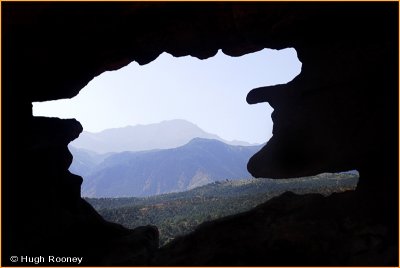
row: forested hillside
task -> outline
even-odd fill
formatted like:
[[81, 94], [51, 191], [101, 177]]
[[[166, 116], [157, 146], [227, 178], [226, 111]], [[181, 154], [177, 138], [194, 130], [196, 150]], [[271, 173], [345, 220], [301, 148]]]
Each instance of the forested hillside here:
[[283, 180], [261, 179], [226, 180], [221, 182], [215, 182], [188, 191], [154, 196], [143, 198], [85, 198], [105, 219], [118, 223], [130, 228], [149, 224], [158, 226], [160, 233], [160, 244], [163, 245], [177, 236], [193, 231], [196, 227], [203, 222], [246, 211], [286, 191], [291, 191], [298, 194], [317, 193], [328, 195], [334, 192], [340, 192], [354, 189], [358, 181], [358, 175], [353, 173], [326, 173], [316, 176]]

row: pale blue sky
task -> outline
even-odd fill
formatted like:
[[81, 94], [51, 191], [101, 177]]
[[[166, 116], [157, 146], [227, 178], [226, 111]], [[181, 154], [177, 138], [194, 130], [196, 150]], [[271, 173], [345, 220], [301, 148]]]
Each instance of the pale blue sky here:
[[73, 99], [60, 100], [48, 102], [33, 103], [33, 112], [35, 116], [44, 116], [64, 118], [76, 118], [87, 132], [98, 132], [108, 128], [123, 127], [129, 125], [157, 123], [164, 120], [177, 119], [185, 119], [197, 125], [205, 131], [218, 135], [227, 140], [239, 140], [255, 143], [264, 143], [272, 136], [272, 121], [270, 115], [273, 109], [266, 103], [254, 105], [246, 104], [246, 95], [251, 89], [263, 86], [287, 83], [300, 73], [301, 65], [293, 48], [282, 50], [273, 50], [267, 49], [240, 57], [230, 57], [219, 51], [217, 55], [204, 61], [190, 56], [176, 58], [166, 53], [161, 54], [156, 60], [144, 66], [139, 66], [135, 61], [120, 70], [104, 73], [94, 79]]

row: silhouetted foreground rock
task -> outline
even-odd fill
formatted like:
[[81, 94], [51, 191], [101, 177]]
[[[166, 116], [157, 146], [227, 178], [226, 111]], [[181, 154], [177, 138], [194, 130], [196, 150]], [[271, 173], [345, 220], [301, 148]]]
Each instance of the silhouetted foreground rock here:
[[384, 220], [378, 220], [381, 213], [372, 200], [366, 202], [358, 195], [350, 192], [335, 194], [326, 198], [317, 194], [298, 195], [289, 192], [273, 199], [248, 212], [203, 224], [193, 233], [177, 239], [158, 251], [152, 265], [189, 266], [215, 266], [224, 265], [233, 266], [237, 265], [250, 266], [276, 265], [295, 266], [364, 265], [389, 265], [396, 262], [397, 246], [397, 238], [390, 235], [390, 231]]
[[[80, 198], [80, 186], [82, 182], [82, 178], [71, 173], [67, 170], [72, 161], [72, 156], [67, 147], [69, 141], [76, 138], [82, 130], [80, 123], [73, 119], [69, 120], [63, 120], [56, 118], [33, 117], [30, 126], [31, 128], [27, 137], [33, 145], [25, 149], [25, 155], [19, 156], [20, 160], [24, 158], [26, 162], [19, 162], [20, 169], [14, 170], [13, 174], [29, 173], [28, 178], [16, 176], [12, 177], [13, 188], [18, 189], [17, 194], [10, 195], [6, 191], [3, 195], [12, 207], [11, 216], [3, 219], [8, 231], [3, 233], [8, 246], [4, 251], [12, 256], [45, 256], [45, 265], [55, 265], [48, 261], [47, 256], [70, 256], [83, 257], [82, 265], [93, 265], [97, 264], [114, 265], [126, 262], [128, 257], [131, 264], [140, 265], [148, 264], [151, 253], [157, 249], [159, 244], [157, 228], [152, 226], [141, 227], [133, 230], [126, 229], [120, 225], [107, 222], [85, 201]], [[114, 253], [117, 252], [131, 252], [123, 258]], [[28, 266], [35, 263], [23, 263]]]
[[[2, 2], [2, 174], [3, 266], [34, 264], [10, 262], [10, 256], [40, 256], [51, 255], [84, 257], [84, 265], [208, 264], [231, 265], [385, 265], [398, 266], [398, 245], [392, 241], [398, 238], [398, 2], [332, 3], [160, 3], [98, 3]], [[203, 59], [214, 56], [220, 48], [226, 55], [239, 56], [265, 48], [281, 49], [294, 46], [303, 65], [301, 74], [287, 85], [260, 88], [250, 92], [247, 99], [249, 103], [269, 102], [274, 109], [272, 116], [274, 123], [273, 138], [248, 162], [248, 169], [256, 177], [284, 178], [355, 169], [361, 172], [357, 192], [340, 194], [327, 198], [311, 195], [298, 197], [289, 194], [279, 197], [251, 212], [205, 225], [193, 234], [178, 240], [157, 252], [157, 230], [153, 227], [145, 227], [132, 231], [104, 221], [80, 196], [81, 178], [66, 171], [72, 159], [66, 145], [82, 131], [81, 126], [74, 120], [32, 118], [32, 102], [74, 97], [93, 77], [106, 71], [118, 69], [133, 61], [143, 64], [149, 63], [164, 51], [176, 56], [190, 55]]]

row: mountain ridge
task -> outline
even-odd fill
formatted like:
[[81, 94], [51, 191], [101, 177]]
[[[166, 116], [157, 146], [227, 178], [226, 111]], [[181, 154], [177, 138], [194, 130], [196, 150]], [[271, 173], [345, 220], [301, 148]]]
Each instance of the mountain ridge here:
[[[217, 140], [211, 139], [195, 138], [186, 144], [176, 148], [134, 152], [128, 151], [112, 154], [107, 157], [99, 164], [94, 166], [93, 170], [86, 173], [82, 187], [82, 196], [92, 197], [144, 196], [188, 190], [211, 182], [228, 179], [240, 179], [252, 177], [247, 170], [247, 163], [250, 157], [262, 147], [260, 146], [239, 146], [229, 145]], [[78, 173], [76, 168], [70, 167], [71, 172]], [[79, 158], [74, 161], [79, 162]]]
[[179, 147], [187, 143], [195, 137], [210, 139], [216, 139], [228, 144], [235, 145], [252, 146], [257, 144], [251, 144], [247, 142], [234, 140], [235, 141], [228, 141], [223, 139], [217, 135], [206, 132], [196, 125], [186, 120], [180, 119], [174, 119], [172, 120], [166, 120], [156, 123], [144, 125], [140, 124], [133, 126], [127, 126], [119, 128], [112, 128], [97, 132], [93, 132], [83, 131], [78, 138], [69, 144], [76, 148], [89, 150], [101, 154], [113, 152], [113, 153], [125, 151], [143, 151], [151, 149], [166, 149]]

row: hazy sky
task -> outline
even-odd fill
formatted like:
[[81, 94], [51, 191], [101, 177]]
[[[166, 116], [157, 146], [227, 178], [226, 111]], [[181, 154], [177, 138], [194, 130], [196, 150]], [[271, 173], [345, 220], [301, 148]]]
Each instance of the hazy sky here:
[[139, 66], [135, 61], [118, 71], [106, 72], [95, 78], [81, 91], [79, 95], [71, 99], [37, 103], [33, 103], [33, 115], [66, 118], [76, 118], [86, 131], [97, 132], [105, 129], [130, 125], [156, 123], [166, 120], [175, 119], [185, 119], [197, 125], [205, 131], [218, 135], [227, 140], [239, 140], [255, 143], [262, 143], [267, 141], [272, 135], [271, 107], [267, 104], [250, 105], [246, 103], [246, 95], [251, 89], [263, 86], [287, 83], [300, 73], [301, 65], [294, 49], [275, 50], [266, 49], [239, 57], [230, 57], [219, 51], [216, 56], [205, 60], [200, 60], [191, 56], [176, 58], [166, 53], [161, 54], [156, 60], [144, 66]]

